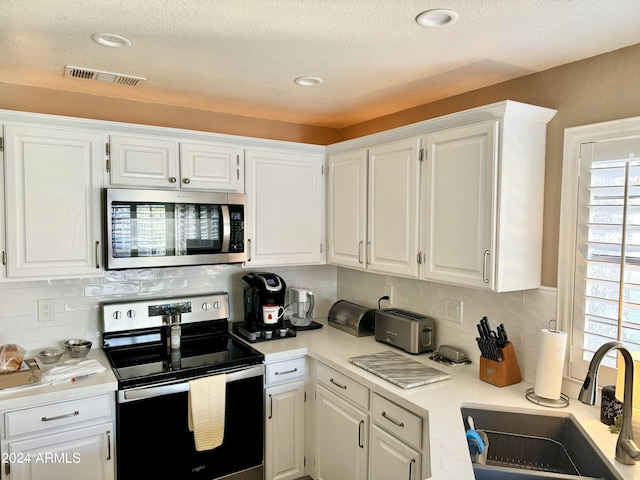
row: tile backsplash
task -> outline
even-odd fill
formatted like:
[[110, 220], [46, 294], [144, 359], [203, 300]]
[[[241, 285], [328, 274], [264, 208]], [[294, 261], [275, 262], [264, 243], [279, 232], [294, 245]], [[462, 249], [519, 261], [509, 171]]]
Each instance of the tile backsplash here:
[[[101, 346], [101, 303], [135, 299], [160, 298], [225, 291], [229, 292], [231, 304], [232, 320], [238, 320], [243, 318], [242, 293], [242, 276], [253, 270], [231, 265], [143, 269], [104, 272], [103, 276], [78, 279], [58, 279], [0, 283], [0, 345], [6, 343], [17, 343], [25, 348], [32, 354], [45, 347], [60, 347], [63, 341], [70, 338], [85, 338], [94, 341], [95, 346]], [[281, 267], [255, 270], [273, 272], [283, 277], [288, 286], [308, 287], [314, 291], [317, 316], [325, 316], [336, 299], [336, 268], [329, 266], [309, 266], [305, 267]], [[55, 320], [48, 322], [37, 322], [37, 302], [41, 299], [53, 299], [55, 304]]]
[[[478, 335], [476, 325], [483, 316], [487, 316], [494, 330], [499, 324], [503, 323], [515, 348], [520, 369], [524, 380], [533, 383], [535, 379], [541, 330], [547, 328], [550, 320], [556, 318], [556, 308], [557, 298], [556, 289], [545, 287], [533, 290], [503, 293], [495, 293], [422, 281], [339, 268], [337, 272], [337, 296], [365, 306], [376, 307], [379, 298], [385, 295], [385, 285], [393, 285], [393, 307], [431, 316], [436, 320], [436, 345], [446, 344], [461, 347], [467, 354], [474, 364], [478, 364], [480, 353], [475, 340]], [[462, 315], [462, 323], [456, 323], [445, 319], [445, 299], [461, 300], [463, 304]], [[381, 307], [387, 309], [390, 305], [382, 300]]]
[[[284, 278], [288, 286], [308, 287], [314, 291], [316, 302], [315, 316], [325, 317], [333, 303], [339, 298], [375, 308], [387, 285], [393, 286], [393, 306], [434, 317], [437, 325], [437, 344], [450, 344], [463, 348], [474, 362], [478, 362], [479, 352], [475, 341], [478, 321], [486, 315], [494, 328], [503, 322], [514, 344], [522, 375], [526, 381], [534, 382], [540, 333], [556, 315], [556, 289], [549, 288], [501, 294], [327, 266], [302, 266], [255, 269], [276, 273]], [[115, 271], [105, 272], [103, 276], [79, 279], [44, 280], [0, 283], [0, 343], [18, 343], [33, 353], [44, 347], [59, 346], [64, 339], [81, 337], [90, 339], [100, 346], [101, 320], [100, 303], [142, 298], [159, 298], [224, 291], [229, 291], [232, 304], [232, 321], [243, 317], [241, 277], [251, 270], [229, 265], [208, 266]], [[455, 323], [445, 319], [444, 310], [445, 298], [463, 301], [463, 322]], [[37, 302], [41, 299], [53, 299], [55, 304], [55, 320], [43, 323], [37, 321]], [[380, 305], [385, 309], [391, 305], [383, 301]]]

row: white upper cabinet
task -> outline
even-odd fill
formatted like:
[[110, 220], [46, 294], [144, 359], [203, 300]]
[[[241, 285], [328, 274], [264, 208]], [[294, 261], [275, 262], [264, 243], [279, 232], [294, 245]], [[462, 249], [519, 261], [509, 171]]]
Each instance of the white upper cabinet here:
[[505, 101], [329, 146], [328, 219], [329, 263], [342, 266], [500, 292], [538, 288], [540, 284], [544, 187], [546, 125], [555, 114], [555, 110], [509, 101]]
[[187, 142], [169, 138], [120, 135], [109, 135], [109, 182], [112, 186], [135, 187], [155, 187], [169, 189], [208, 190], [238, 192], [242, 191], [239, 151], [238, 146], [203, 142]]
[[332, 264], [355, 268], [366, 269], [367, 219], [367, 167], [368, 153], [366, 149], [329, 155], [328, 162], [327, 245], [327, 261]]
[[423, 138], [419, 136], [374, 146], [370, 148], [335, 154], [329, 157], [328, 210], [329, 263], [353, 268], [366, 269], [376, 272], [418, 277], [418, 195], [420, 164], [419, 155]]
[[245, 152], [245, 162], [247, 202], [247, 224], [245, 229], [249, 243], [249, 257], [247, 267], [306, 264], [321, 264], [325, 262], [324, 238], [325, 234], [324, 178], [323, 173], [325, 156], [287, 151], [248, 149]]
[[543, 224], [546, 121], [532, 121], [526, 118], [506, 115], [502, 118], [438, 131], [427, 136], [427, 158], [422, 180], [422, 248], [425, 264], [421, 277], [429, 280], [501, 292], [539, 288], [540, 282]]
[[494, 183], [494, 173], [497, 169], [497, 146], [498, 122], [492, 121], [474, 125], [448, 129], [427, 135], [427, 162], [422, 174], [422, 211], [421, 220], [423, 247], [425, 263], [421, 273], [422, 278], [449, 283], [455, 283], [473, 287], [487, 288], [494, 277], [493, 258], [495, 252]]
[[100, 203], [103, 136], [99, 133], [61, 128], [6, 124], [4, 128], [4, 141], [6, 228], [6, 249], [5, 254], [6, 276], [10, 278], [42, 277], [101, 274], [101, 248]]
[[178, 163], [178, 142], [172, 139], [167, 139], [152, 137], [145, 137], [122, 135], [109, 135], [109, 164], [110, 182], [111, 186], [176, 188], [179, 186], [178, 179], [179, 172]]
[[379, 272], [418, 277], [418, 223], [419, 219], [418, 204], [418, 190], [420, 179], [420, 165], [419, 154], [423, 137], [419, 136], [375, 146], [369, 149], [368, 216], [366, 256], [369, 270]]
[[180, 168], [181, 188], [203, 189], [220, 191], [241, 192], [240, 164], [239, 151], [238, 147], [204, 143], [180, 142]]

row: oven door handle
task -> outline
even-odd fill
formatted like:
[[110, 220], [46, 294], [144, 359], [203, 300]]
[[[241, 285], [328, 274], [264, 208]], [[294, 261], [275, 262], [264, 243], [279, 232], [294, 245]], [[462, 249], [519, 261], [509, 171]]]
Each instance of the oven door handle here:
[[[184, 381], [186, 382], [143, 387], [118, 391], [118, 402], [122, 403], [139, 400], [179, 393], [189, 392], [189, 381]], [[261, 364], [248, 368], [244, 368], [229, 372], [219, 372], [226, 374], [226, 382], [228, 383], [248, 378], [259, 376], [264, 374], [264, 366]]]

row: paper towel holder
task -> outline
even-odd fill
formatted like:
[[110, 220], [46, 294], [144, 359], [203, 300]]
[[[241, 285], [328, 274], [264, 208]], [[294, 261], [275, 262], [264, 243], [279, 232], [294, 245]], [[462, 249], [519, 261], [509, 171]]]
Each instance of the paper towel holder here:
[[[559, 399], [551, 399], [542, 397], [536, 394], [534, 388], [528, 388], [525, 395], [529, 401], [538, 405], [553, 408], [563, 408], [568, 406], [570, 402], [569, 397], [561, 392]], [[549, 321], [549, 325], [548, 329], [550, 333], [559, 333], [559, 330], [557, 328], [557, 321], [553, 319]]]

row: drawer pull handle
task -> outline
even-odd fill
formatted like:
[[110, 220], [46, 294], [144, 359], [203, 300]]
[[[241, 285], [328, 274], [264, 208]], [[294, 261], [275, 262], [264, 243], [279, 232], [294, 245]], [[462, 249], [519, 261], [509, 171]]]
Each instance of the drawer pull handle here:
[[275, 375], [285, 375], [293, 373], [295, 373], [299, 370], [297, 368], [293, 368], [293, 369], [281, 372], [275, 372]]
[[347, 388], [347, 386], [345, 385], [343, 385], [337, 382], [332, 378], [330, 378], [330, 382], [340, 388], [346, 390]]
[[416, 460], [413, 458], [412, 458], [409, 464], [409, 480], [412, 480], [413, 478], [413, 467], [415, 466]]
[[269, 394], [270, 411], [269, 416], [268, 418], [271, 419], [273, 418], [273, 398], [272, 394]]
[[73, 417], [79, 415], [79, 411], [75, 410], [77, 411], [75, 411], [71, 413], [60, 415], [52, 417], [42, 417], [41, 419], [43, 422], [57, 420], [65, 418]]
[[107, 443], [107, 450], [108, 454], [107, 456], [107, 460], [111, 460], [111, 431], [109, 430], [106, 431]]
[[359, 425], [358, 436], [358, 440], [359, 448], [364, 448], [364, 443], [363, 445], [362, 439], [363, 435], [362, 434], [362, 430], [364, 426], [364, 420], [360, 420]]
[[382, 413], [382, 417], [383, 417], [392, 423], [398, 426], [399, 427], [404, 428], [404, 422], [401, 422], [395, 419], [386, 413], [386, 411], [383, 411]]

